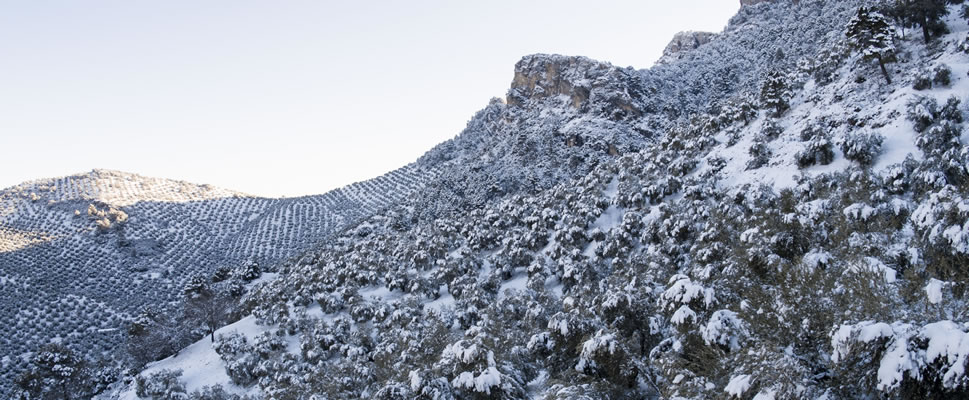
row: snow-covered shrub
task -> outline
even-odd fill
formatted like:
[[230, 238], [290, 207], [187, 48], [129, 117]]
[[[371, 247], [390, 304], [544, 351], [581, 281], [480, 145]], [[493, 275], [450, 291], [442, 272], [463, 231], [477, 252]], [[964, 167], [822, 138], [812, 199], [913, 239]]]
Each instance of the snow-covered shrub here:
[[447, 346], [442, 353], [438, 368], [445, 372], [453, 388], [469, 395], [486, 395], [499, 397], [502, 392], [515, 391], [515, 387], [508, 382], [508, 378], [497, 369], [498, 365], [494, 357], [494, 351], [487, 348], [476, 340], [460, 340]]
[[959, 280], [969, 278], [969, 271], [964, 267], [969, 258], [969, 210], [969, 201], [954, 186], [946, 186], [940, 191], [933, 193], [916, 208], [911, 217], [916, 232], [925, 243], [923, 256], [927, 259], [927, 265], [936, 276], [948, 280]]
[[258, 263], [252, 260], [249, 260], [238, 267], [233, 275], [237, 278], [247, 282], [257, 279], [262, 273], [262, 272]]
[[214, 385], [212, 386], [206, 386], [199, 390], [193, 391], [189, 397], [190, 400], [247, 400], [254, 399], [248, 395], [244, 397], [233, 393], [228, 392], [220, 385]]
[[225, 365], [225, 371], [233, 383], [242, 386], [248, 386], [255, 382], [256, 377], [254, 372], [258, 359], [254, 356], [252, 347], [248, 345], [246, 337], [239, 333], [233, 332], [226, 335], [219, 335], [213, 344], [213, 348], [223, 361]]
[[906, 106], [907, 114], [907, 119], [913, 123], [916, 132], [922, 132], [934, 123], [940, 115], [939, 107], [937, 102], [934, 98], [926, 96], [916, 96], [908, 102]]
[[831, 333], [832, 362], [846, 381], [858, 383], [872, 395], [881, 394], [911, 398], [955, 398], [969, 394], [969, 376], [966, 371], [969, 366], [969, 326], [945, 320], [920, 326], [897, 321], [890, 324], [872, 321], [841, 325]]
[[216, 336], [216, 340], [213, 344], [213, 350], [224, 360], [228, 360], [249, 351], [250, 349], [245, 336], [237, 332], [233, 332], [228, 334]]
[[825, 136], [825, 133], [818, 122], [812, 122], [803, 128], [799, 134], [799, 139], [802, 141], [809, 141], [819, 136]]
[[136, 393], [139, 397], [148, 398], [155, 400], [181, 400], [188, 399], [184, 384], [178, 379], [182, 374], [182, 370], [162, 370], [146, 375], [139, 375], [135, 377], [135, 385]]
[[767, 142], [773, 141], [775, 139], [783, 132], [783, 130], [776, 119], [767, 119], [763, 124], [759, 133], [757, 136], [757, 140], [761, 140]]
[[933, 75], [930, 71], [926, 70], [920, 70], [915, 77], [913, 84], [913, 88], [920, 91], [925, 90], [932, 88]]
[[224, 265], [216, 268], [212, 275], [211, 279], [213, 283], [218, 283], [226, 280], [232, 277], [232, 269], [229, 267]]
[[704, 325], [700, 327], [700, 334], [706, 344], [713, 346], [719, 346], [723, 349], [731, 351], [735, 351], [740, 349], [744, 339], [747, 335], [746, 325], [738, 316], [735, 312], [728, 310], [718, 310], [712, 314], [708, 322]]
[[761, 168], [769, 162], [772, 155], [772, 152], [767, 143], [757, 139], [748, 150], [748, 153], [751, 157], [746, 166], [748, 170]]
[[715, 291], [711, 288], [707, 288], [685, 275], [677, 274], [670, 278], [669, 282], [670, 286], [660, 297], [660, 303], [663, 308], [667, 310], [675, 310], [670, 318], [670, 322], [676, 326], [690, 326], [690, 324], [697, 322], [697, 315], [694, 309], [701, 310], [711, 307], [716, 302]]
[[840, 148], [847, 159], [857, 162], [864, 166], [870, 166], [881, 152], [881, 146], [885, 138], [878, 133], [867, 130], [856, 130], [845, 135], [840, 144]]
[[947, 99], [946, 103], [940, 111], [939, 118], [955, 123], [963, 123], [963, 113], [961, 109], [961, 101], [955, 96], [951, 96]]
[[944, 153], [950, 149], [957, 148], [961, 146], [959, 139], [962, 133], [961, 127], [947, 120], [944, 120], [931, 126], [916, 136], [916, 145], [925, 153], [931, 155]]
[[578, 361], [575, 366], [575, 370], [584, 374], [605, 379], [618, 385], [629, 386], [635, 383], [638, 376], [643, 368], [619, 335], [614, 332], [599, 330], [588, 339], [582, 343]]
[[918, 97], [908, 103], [908, 118], [915, 126], [915, 131], [919, 133], [916, 139], [916, 143], [923, 152], [930, 155], [941, 154], [951, 149], [962, 147], [959, 138], [962, 134], [962, 128], [959, 124], [963, 122], [963, 117], [961, 107], [962, 102], [952, 95], [940, 109], [934, 98]]
[[932, 75], [932, 83], [936, 86], [943, 87], [948, 87], [951, 83], [952, 69], [945, 64], [939, 64], [933, 68]]
[[822, 135], [816, 135], [806, 145], [805, 149], [798, 152], [795, 157], [799, 167], [804, 168], [815, 165], [829, 165], [834, 159], [833, 145], [830, 139]]

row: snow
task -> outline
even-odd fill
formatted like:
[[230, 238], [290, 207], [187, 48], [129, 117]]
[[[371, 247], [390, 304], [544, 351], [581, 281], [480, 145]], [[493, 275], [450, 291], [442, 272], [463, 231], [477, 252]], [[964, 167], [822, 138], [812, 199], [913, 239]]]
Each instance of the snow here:
[[[888, 338], [887, 347], [882, 353], [877, 372], [877, 388], [882, 391], [892, 391], [906, 378], [921, 379], [924, 373], [939, 373], [944, 387], [955, 388], [965, 379], [967, 362], [969, 362], [969, 325], [960, 325], [948, 320], [926, 324], [920, 328], [908, 323], [897, 322], [890, 324], [871, 321], [865, 321], [852, 325], [842, 325], [832, 336], [832, 362], [837, 363], [843, 361], [844, 357], [852, 352], [852, 342], [871, 343], [879, 339]], [[930, 365], [934, 367], [926, 369]]]
[[689, 303], [696, 299], [702, 298], [704, 305], [710, 307], [716, 300], [713, 288], [705, 288], [701, 285], [693, 282], [687, 275], [677, 274], [670, 278], [671, 287], [662, 294], [661, 299], [668, 304], [678, 303], [683, 304]]
[[[488, 368], [476, 376], [471, 372], [465, 371], [460, 373], [452, 382], [452, 386], [456, 388], [474, 388], [474, 392], [490, 394], [492, 387], [500, 385], [501, 381], [501, 373], [497, 370], [493, 352], [489, 351], [487, 357]], [[453, 345], [449, 345], [445, 350], [445, 357], [447, 357], [449, 352], [456, 352], [459, 359], [466, 363], [470, 363], [477, 354], [478, 351], [475, 345], [467, 349], [453, 349], [452, 346], [460, 345], [461, 341]], [[474, 353], [470, 356], [467, 354], [468, 350]]]
[[450, 293], [447, 285], [441, 285], [439, 288], [439, 293], [440, 297], [432, 301], [425, 303], [425, 310], [435, 310], [439, 312], [445, 307], [454, 307], [455, 302], [455, 298]]
[[928, 302], [932, 304], [939, 304], [942, 300], [942, 289], [944, 285], [944, 282], [933, 278], [931, 278], [929, 282], [925, 288], [926, 293]]
[[743, 375], [734, 376], [730, 379], [729, 383], [726, 385], [725, 390], [730, 396], [740, 398], [750, 388], [751, 384], [751, 375], [747, 374], [741, 374]]
[[[183, 370], [180, 380], [185, 384], [186, 391], [190, 393], [206, 386], [221, 385], [230, 393], [241, 394], [250, 393], [249, 389], [234, 385], [225, 371], [224, 364], [220, 357], [214, 350], [210, 338], [206, 337], [185, 348], [175, 355], [151, 364], [139, 374], [145, 376], [163, 370]], [[270, 327], [257, 325], [253, 316], [248, 316], [236, 322], [221, 328], [214, 332], [216, 336], [227, 334], [231, 332], [239, 332], [251, 340], [257, 335], [270, 329]], [[133, 400], [138, 399], [132, 386], [118, 397], [122, 400]]]
[[842, 211], [846, 218], [851, 218], [857, 220], [866, 221], [874, 214], [876, 210], [866, 204], [860, 203], [856, 203], [847, 207]]
[[824, 251], [812, 250], [803, 256], [802, 261], [802, 265], [812, 270], [816, 269], [822, 266], [828, 265], [828, 264], [832, 257], [829, 253]]
[[410, 386], [413, 391], [418, 391], [423, 384], [423, 380], [419, 374], [416, 370], [412, 370], [409, 374], [410, 382]]
[[939, 360], [943, 365], [944, 372], [942, 379], [943, 385], [948, 388], [954, 388], [965, 378], [967, 362], [969, 362], [969, 335], [959, 325], [947, 320], [925, 325], [920, 333], [921, 337], [928, 340], [928, 345], [925, 352], [925, 358], [928, 363], [933, 363]]
[[907, 372], [914, 373], [918, 377], [918, 371], [916, 362], [908, 351], [908, 344], [907, 337], [899, 337], [891, 343], [888, 349], [882, 357], [877, 373], [878, 380], [877, 387], [879, 390], [886, 391], [890, 390], [898, 386]]
[[701, 336], [707, 345], [717, 344], [727, 346], [732, 352], [740, 349], [740, 341], [746, 334], [746, 330], [743, 323], [735, 312], [728, 310], [718, 310], [711, 315], [710, 319], [705, 326], [701, 327]]
[[622, 223], [622, 220], [625, 210], [615, 205], [611, 205], [593, 222], [592, 226], [599, 229], [603, 232], [608, 232]]
[[674, 325], [680, 325], [684, 323], [688, 320], [696, 321], [697, 317], [696, 314], [688, 305], [684, 304], [679, 308], [674, 313], [670, 320]]
[[528, 280], [528, 276], [524, 268], [518, 268], [522, 271], [516, 271], [510, 280], [504, 282], [500, 285], [498, 296], [500, 300], [506, 297], [505, 291], [509, 291], [518, 292], [525, 291]]
[[536, 378], [530, 381], [526, 384], [526, 388], [532, 399], [536, 399], [540, 398], [540, 394], [544, 387], [545, 387], [549, 377], [548, 370], [541, 370]]
[[889, 267], [877, 258], [871, 257], [865, 257], [860, 264], [856, 264], [849, 267], [845, 272], [858, 273], [858, 272], [867, 271], [878, 273], [882, 275], [886, 283], [894, 283], [897, 278], [897, 271]]
[[376, 299], [382, 302], [387, 302], [401, 298], [406, 294], [403, 292], [398, 290], [392, 291], [385, 286], [371, 286], [358, 289], [358, 294], [365, 299]]
[[773, 388], [768, 388], [760, 391], [758, 394], [753, 397], [753, 400], [776, 400], [777, 390]]

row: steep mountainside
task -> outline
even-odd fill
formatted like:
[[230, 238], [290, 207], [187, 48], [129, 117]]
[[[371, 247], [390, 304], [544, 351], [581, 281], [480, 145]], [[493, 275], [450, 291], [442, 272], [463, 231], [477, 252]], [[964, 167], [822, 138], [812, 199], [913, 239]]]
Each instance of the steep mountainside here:
[[362, 182], [318, 196], [281, 199], [259, 198], [216, 188], [98, 169], [87, 174], [26, 183], [0, 192], [0, 290], [3, 294], [0, 308], [0, 352], [3, 356], [3, 394], [11, 389], [13, 375], [22, 369], [26, 357], [43, 344], [56, 340], [79, 347], [92, 356], [114, 350], [123, 342], [124, 327], [142, 307], [149, 304], [162, 309], [180, 299], [182, 287], [194, 273], [210, 274], [221, 266], [236, 268], [251, 262], [270, 268], [280, 261], [308, 250], [327, 237], [408, 196], [436, 174], [435, 169], [410, 165], [372, 180]]
[[[955, 4], [926, 41], [888, 20], [871, 23], [870, 1], [783, 0], [746, 2], [724, 31], [706, 43], [648, 70], [625, 69], [581, 57], [535, 54], [518, 62], [506, 100], [493, 99], [457, 137], [432, 149], [417, 163], [440, 171], [409, 198], [392, 204], [279, 265], [278, 278], [254, 283], [241, 301], [238, 321], [114, 384], [101, 399], [263, 399], [608, 399], [967, 398], [969, 392], [969, 154], [965, 102], [969, 87], [969, 27]], [[131, 343], [166, 345], [167, 319], [144, 311], [129, 328]], [[184, 295], [204, 299], [219, 288], [215, 276], [192, 279]], [[861, 39], [845, 35], [863, 19], [880, 32]], [[34, 372], [59, 353], [50, 351], [34, 358]]]

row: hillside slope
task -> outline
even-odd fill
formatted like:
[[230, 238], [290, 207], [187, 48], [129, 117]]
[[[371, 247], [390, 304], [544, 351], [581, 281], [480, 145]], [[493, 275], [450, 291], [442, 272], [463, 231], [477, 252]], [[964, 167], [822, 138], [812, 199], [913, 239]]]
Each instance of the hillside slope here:
[[0, 351], [4, 373], [1, 395], [12, 389], [12, 378], [23, 369], [27, 357], [43, 344], [58, 341], [82, 350], [82, 354], [93, 356], [114, 352], [123, 341], [124, 326], [147, 304], [162, 310], [181, 299], [181, 289], [193, 274], [210, 275], [218, 266], [236, 268], [247, 263], [256, 263], [270, 269], [280, 261], [305, 252], [329, 236], [407, 197], [436, 174], [436, 169], [410, 165], [380, 177], [316, 196], [280, 199], [260, 198], [207, 186], [98, 169], [87, 174], [25, 183], [0, 192], [0, 290], [3, 294], [0, 309]]
[[440, 173], [409, 199], [386, 208], [280, 266], [278, 279], [257, 283], [241, 302], [245, 317], [115, 385], [101, 398], [216, 398], [541, 399], [711, 398], [744, 399], [965, 398], [969, 393], [969, 271], [969, 159], [965, 98], [969, 90], [969, 28], [953, 6], [945, 24], [951, 32], [926, 43], [912, 34], [894, 39], [898, 62], [888, 63], [889, 84], [877, 66], [847, 45], [844, 27], [866, 1], [792, 1], [749, 2], [712, 41], [648, 70], [623, 69], [581, 57], [533, 54], [518, 62], [507, 99], [491, 101], [459, 136], [431, 150], [419, 163], [442, 166]]

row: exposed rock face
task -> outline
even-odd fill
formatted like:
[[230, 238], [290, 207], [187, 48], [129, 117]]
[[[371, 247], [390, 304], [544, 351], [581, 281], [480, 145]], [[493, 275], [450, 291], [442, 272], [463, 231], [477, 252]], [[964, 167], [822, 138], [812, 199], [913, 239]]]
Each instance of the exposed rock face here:
[[676, 34], [664, 50], [663, 55], [657, 63], [660, 64], [666, 63], [680, 58], [686, 53], [712, 41], [718, 35], [715, 33], [705, 32], [685, 31]]
[[596, 61], [583, 57], [574, 57], [557, 55], [538, 54], [525, 57], [516, 64], [514, 78], [507, 96], [507, 105], [519, 106], [530, 100], [541, 101], [562, 96], [566, 96], [571, 107], [585, 111], [597, 111], [592, 108], [611, 108], [609, 118], [616, 119], [641, 116], [643, 112], [641, 101], [643, 94], [638, 82], [639, 78], [635, 71], [618, 68], [610, 64]]

